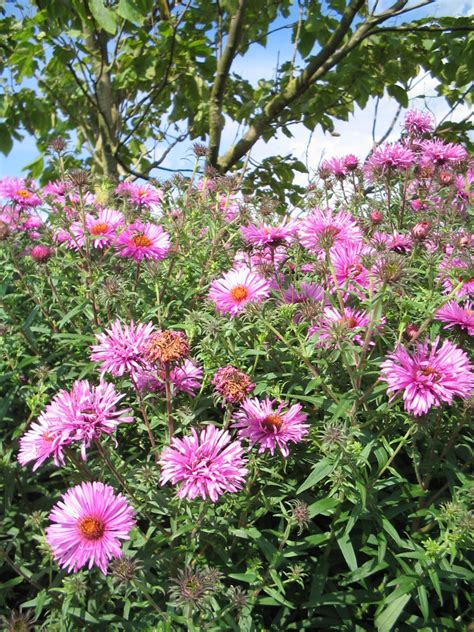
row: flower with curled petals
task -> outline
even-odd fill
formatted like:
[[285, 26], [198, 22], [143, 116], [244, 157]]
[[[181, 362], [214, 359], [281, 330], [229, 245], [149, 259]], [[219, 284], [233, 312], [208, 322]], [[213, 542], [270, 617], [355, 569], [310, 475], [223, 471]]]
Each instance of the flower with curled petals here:
[[250, 303], [257, 303], [267, 298], [270, 293], [270, 286], [267, 280], [259, 274], [250, 270], [245, 265], [236, 269], [232, 269], [221, 278], [213, 281], [209, 293], [209, 299], [214, 302], [216, 309], [222, 313], [228, 313], [233, 317], [244, 311]]
[[170, 237], [161, 226], [151, 223], [144, 223], [136, 221], [125, 229], [118, 237], [114, 243], [119, 255], [126, 258], [132, 258], [137, 261], [148, 260], [160, 260], [166, 257], [171, 247]]

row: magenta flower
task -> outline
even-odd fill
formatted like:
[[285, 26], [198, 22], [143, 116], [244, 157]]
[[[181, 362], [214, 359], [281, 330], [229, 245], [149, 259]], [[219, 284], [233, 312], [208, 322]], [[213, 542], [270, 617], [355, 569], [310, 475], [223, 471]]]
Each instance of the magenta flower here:
[[338, 180], [344, 180], [348, 174], [348, 170], [345, 163], [343, 158], [338, 158], [334, 157], [330, 159], [322, 162], [320, 167], [321, 171], [328, 174], [334, 176]]
[[58, 466], [64, 462], [64, 457], [61, 449], [69, 442], [62, 441], [59, 433], [52, 430], [50, 421], [45, 413], [42, 413], [36, 422], [32, 423], [29, 430], [24, 434], [20, 440], [20, 448], [17, 459], [19, 463], [23, 466], [32, 461], [36, 461], [32, 468], [35, 472], [42, 464], [46, 460], [53, 455], [55, 465]]
[[443, 329], [448, 329], [457, 326], [466, 330], [469, 336], [474, 336], [474, 311], [471, 303], [469, 300], [463, 308], [455, 301], [450, 301], [436, 312], [436, 319], [446, 323], [448, 323]]
[[360, 292], [360, 288], [368, 288], [370, 284], [370, 273], [362, 263], [362, 256], [370, 251], [362, 242], [356, 242], [354, 243], [345, 243], [339, 244], [332, 249], [330, 256], [336, 279], [339, 288], [350, 291]]
[[240, 205], [237, 196], [233, 194], [217, 193], [217, 199], [220, 211], [222, 212], [224, 217], [227, 222], [233, 221], [238, 215], [240, 211]]
[[352, 216], [345, 212], [341, 211], [334, 215], [330, 209], [323, 210], [317, 208], [308, 216], [300, 222], [299, 229], [299, 235], [301, 244], [310, 251], [318, 253], [323, 252], [328, 250], [338, 243], [344, 243], [362, 240], [362, 234], [357, 224]]
[[436, 338], [429, 349], [430, 343], [427, 338], [423, 344], [417, 343], [415, 351], [410, 354], [403, 346], [399, 346], [381, 366], [382, 370], [380, 380], [387, 382], [388, 386], [387, 393], [392, 394], [390, 401], [394, 399], [398, 393], [403, 392], [404, 407], [406, 411], [417, 416], [426, 414], [431, 407], [440, 405], [444, 402], [451, 404], [455, 395], [465, 399], [469, 398], [474, 387], [474, 375], [466, 353], [446, 339], [438, 350], [439, 338]]
[[86, 450], [95, 439], [99, 439], [102, 434], [112, 434], [120, 423], [133, 423], [133, 417], [129, 416], [130, 409], [117, 409], [117, 404], [124, 396], [117, 393], [113, 385], [101, 381], [98, 386], [91, 386], [87, 380], [76, 380], [70, 392], [61, 390], [47, 407], [42, 417], [47, 421], [53, 435], [57, 434], [62, 444], [74, 441], [81, 441], [81, 457], [86, 460]]
[[62, 568], [74, 572], [86, 566], [91, 569], [94, 564], [106, 575], [109, 560], [121, 556], [121, 540], [129, 540], [129, 534], [135, 523], [133, 510], [124, 496], [115, 494], [113, 488], [100, 482], [84, 482], [67, 491], [53, 508], [49, 517], [52, 523], [46, 530], [46, 540], [52, 551], [54, 557]]
[[[88, 213], [85, 218], [85, 225], [90, 241], [95, 248], [101, 249], [110, 245], [116, 237], [117, 233], [117, 229], [123, 225], [125, 221], [123, 214], [121, 212], [111, 209], [103, 209], [99, 211], [97, 218]], [[76, 221], [71, 225], [70, 230], [74, 237], [73, 240], [76, 246], [83, 247], [86, 240], [82, 221]]]
[[[203, 369], [191, 360], [186, 359], [182, 364], [171, 369], [170, 374], [170, 379], [174, 393], [183, 392], [189, 395], [194, 395], [199, 389], [201, 385], [203, 374]], [[138, 374], [136, 378], [136, 384], [141, 391], [160, 392], [165, 392], [165, 372], [162, 370], [155, 370], [150, 366]]]
[[345, 307], [344, 313], [332, 307], [326, 307], [317, 322], [308, 329], [308, 336], [311, 337], [317, 335], [316, 344], [318, 346], [329, 348], [334, 348], [337, 342], [343, 340], [353, 340], [362, 346], [369, 321], [369, 317], [365, 311], [357, 311], [349, 307]]
[[171, 247], [169, 235], [160, 226], [150, 223], [145, 224], [138, 221], [130, 225], [119, 235], [114, 244], [121, 257], [132, 258], [138, 261], [150, 259], [157, 260], [165, 259]]
[[43, 263], [47, 261], [53, 254], [53, 250], [49, 247], [44, 245], [35, 245], [31, 250], [30, 255], [35, 261], [39, 263]]
[[270, 286], [267, 280], [259, 274], [252, 271], [248, 268], [243, 266], [236, 269], [232, 269], [219, 279], [212, 281], [209, 293], [209, 299], [214, 302], [216, 309], [222, 313], [228, 313], [233, 317], [244, 311], [250, 303], [258, 303], [267, 298], [270, 292]]
[[13, 178], [4, 177], [0, 182], [0, 198], [3, 198], [15, 203], [22, 208], [33, 207], [37, 206], [42, 203], [36, 192], [36, 188], [27, 183], [25, 179]]
[[163, 193], [160, 189], [156, 189], [148, 184], [143, 184], [139, 185], [129, 182], [121, 182], [116, 188], [114, 192], [129, 199], [133, 203], [147, 208], [151, 208], [160, 204], [163, 198]]
[[422, 151], [421, 164], [423, 167], [435, 165], [436, 166], [441, 166], [449, 164], [453, 165], [461, 162], [468, 157], [467, 151], [460, 144], [446, 143], [439, 139], [435, 139], [431, 140], [422, 141], [421, 147]]
[[415, 109], [407, 112], [404, 121], [404, 128], [406, 132], [412, 136], [422, 135], [433, 131], [433, 119], [430, 113], [420, 111]]
[[166, 447], [162, 452], [160, 462], [162, 469], [160, 480], [161, 486], [170, 481], [174, 485], [182, 483], [177, 493], [179, 498], [193, 499], [199, 496], [204, 500], [208, 498], [213, 502], [217, 501], [219, 496], [226, 492], [235, 492], [241, 489], [247, 472], [246, 461], [243, 457], [243, 449], [240, 442], [231, 440], [230, 434], [225, 430], [220, 430], [212, 425], [208, 425], [199, 434], [195, 429], [191, 429], [191, 434], [182, 439], [172, 438], [171, 447]]
[[289, 406], [286, 402], [279, 403], [268, 398], [260, 402], [257, 398], [247, 398], [242, 404], [240, 409], [235, 413], [232, 427], [238, 429], [238, 438], [243, 439], [249, 439], [251, 446], [260, 443], [259, 453], [269, 450], [273, 456], [275, 448], [279, 448], [284, 457], [289, 456], [288, 442], [299, 442], [309, 432], [309, 425], [304, 423], [308, 417], [306, 413], [301, 412], [301, 404]]
[[263, 224], [256, 226], [251, 224], [241, 227], [241, 234], [246, 242], [255, 246], [269, 246], [274, 248], [278, 246], [290, 244], [297, 229], [295, 221], [284, 221], [281, 225], [274, 226]]
[[146, 352], [149, 339], [154, 330], [153, 323], [135, 325], [132, 320], [129, 325], [124, 325], [117, 319], [105, 332], [96, 335], [99, 344], [92, 346], [91, 360], [101, 363], [101, 375], [109, 373], [116, 377], [128, 374], [134, 379], [147, 365]]
[[456, 257], [453, 258], [449, 253], [439, 266], [440, 272], [436, 279], [442, 283], [444, 294], [450, 294], [463, 279], [465, 283], [456, 291], [456, 297], [458, 297], [474, 295], [474, 278], [469, 276], [469, 270], [470, 266], [468, 262]]
[[284, 294], [284, 302], [291, 304], [298, 304], [310, 302], [322, 302], [324, 299], [324, 290], [319, 284], [302, 282], [299, 290], [294, 286], [292, 285], [288, 287]]
[[395, 143], [391, 144], [387, 143], [375, 149], [367, 160], [364, 166], [364, 170], [367, 176], [372, 180], [380, 177], [389, 176], [395, 172], [402, 172], [408, 170], [414, 165], [416, 160], [415, 155], [411, 150], [400, 143]]

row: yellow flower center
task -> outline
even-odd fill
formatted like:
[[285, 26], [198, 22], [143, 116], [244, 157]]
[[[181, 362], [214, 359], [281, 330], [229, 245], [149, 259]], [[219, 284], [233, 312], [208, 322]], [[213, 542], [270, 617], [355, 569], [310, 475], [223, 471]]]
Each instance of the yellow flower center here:
[[109, 227], [108, 224], [101, 222], [103, 223], [98, 223], [93, 225], [91, 228], [91, 233], [94, 235], [100, 235], [106, 233]]
[[79, 523], [79, 529], [81, 533], [86, 539], [94, 541], [99, 539], [103, 536], [105, 529], [105, 523], [102, 521], [94, 517], [86, 517], [81, 519]]
[[26, 199], [31, 195], [29, 191], [25, 189], [20, 189], [16, 191], [16, 195], [21, 198]]
[[232, 298], [236, 301], [240, 302], [246, 299], [249, 295], [247, 288], [241, 285], [239, 285], [232, 289], [230, 293]]
[[271, 414], [269, 415], [268, 415], [262, 420], [262, 424], [265, 428], [269, 430], [273, 428], [275, 428], [280, 429], [283, 424], [284, 423], [282, 418], [279, 415]]
[[149, 237], [144, 234], [138, 234], [133, 237], [132, 237], [131, 241], [135, 244], [135, 246], [144, 248], [149, 247], [153, 244]]

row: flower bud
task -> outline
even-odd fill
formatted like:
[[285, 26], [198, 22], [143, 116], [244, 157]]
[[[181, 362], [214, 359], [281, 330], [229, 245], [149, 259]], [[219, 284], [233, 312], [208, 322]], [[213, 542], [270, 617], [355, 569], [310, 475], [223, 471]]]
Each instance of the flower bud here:
[[370, 215], [370, 219], [373, 224], [376, 225], [380, 224], [382, 222], [383, 218], [383, 216], [381, 212], [377, 211], [372, 211]]
[[411, 234], [414, 239], [420, 240], [424, 240], [427, 236], [431, 226], [430, 222], [426, 221], [421, 221], [414, 225], [411, 229]]

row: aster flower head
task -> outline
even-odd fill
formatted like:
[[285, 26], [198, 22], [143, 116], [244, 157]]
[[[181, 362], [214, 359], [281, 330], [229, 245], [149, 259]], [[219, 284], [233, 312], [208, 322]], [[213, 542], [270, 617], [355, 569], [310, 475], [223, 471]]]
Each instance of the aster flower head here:
[[[185, 359], [183, 363], [172, 368], [169, 375], [170, 381], [173, 387], [173, 393], [183, 392], [189, 395], [194, 395], [199, 389], [201, 385], [203, 375], [203, 371], [201, 367], [191, 360]], [[136, 383], [139, 390], [152, 392], [165, 391], [165, 383], [166, 375], [164, 369], [154, 370], [153, 367], [149, 367], [138, 374], [136, 378]]]
[[191, 500], [199, 496], [204, 500], [209, 499], [215, 503], [224, 492], [233, 493], [242, 488], [247, 472], [246, 461], [243, 457], [243, 449], [239, 441], [232, 441], [230, 434], [225, 430], [220, 430], [210, 424], [199, 433], [192, 427], [191, 434], [181, 439], [174, 437], [170, 447], [166, 447], [162, 452], [160, 462], [162, 469], [160, 480], [161, 486], [170, 481], [174, 485], [180, 484], [177, 494], [179, 498], [187, 498]]
[[340, 288], [347, 288], [348, 291], [354, 291], [360, 294], [360, 288], [368, 288], [370, 284], [370, 273], [365, 267], [362, 262], [362, 257], [371, 251], [361, 242], [352, 243], [348, 242], [339, 244], [333, 248], [330, 254], [330, 259], [334, 270], [337, 283]]
[[467, 331], [469, 336], [474, 336], [474, 310], [471, 302], [469, 301], [463, 306], [459, 305], [455, 300], [450, 301], [436, 312], [436, 319], [448, 324], [445, 325], [444, 329], [448, 329], [457, 326]]
[[112, 434], [120, 423], [131, 423], [134, 419], [127, 414], [130, 409], [117, 409], [117, 404], [124, 396], [117, 393], [113, 385], [101, 381], [98, 386], [91, 386], [87, 380], [76, 380], [70, 392], [61, 390], [47, 407], [42, 418], [47, 421], [53, 437], [57, 435], [62, 443], [81, 442], [81, 453], [84, 460], [86, 456], [86, 451], [91, 442], [99, 438], [103, 434]]
[[135, 523], [132, 509], [125, 498], [120, 494], [116, 495], [112, 487], [99, 482], [84, 482], [67, 491], [53, 508], [50, 514], [51, 525], [46, 529], [46, 540], [52, 551], [54, 557], [62, 568], [74, 572], [87, 566], [90, 570], [94, 564], [106, 575], [109, 561], [121, 556], [121, 540], [129, 540], [129, 534]]
[[348, 174], [348, 170], [346, 166], [345, 162], [343, 158], [339, 158], [333, 157], [332, 159], [326, 160], [321, 163], [320, 168], [321, 172], [330, 176], [332, 176], [337, 180], [344, 180]]
[[439, 139], [434, 139], [432, 140], [427, 140], [422, 142], [421, 147], [422, 152], [421, 163], [422, 167], [438, 166], [449, 165], [447, 164], [455, 165], [465, 160], [468, 156], [467, 152], [460, 144], [446, 143]]
[[209, 293], [209, 299], [214, 303], [217, 310], [222, 313], [228, 313], [233, 317], [244, 311], [250, 303], [260, 303], [270, 295], [270, 286], [267, 280], [259, 274], [244, 266], [228, 271], [222, 278], [212, 281]]
[[36, 186], [32, 183], [27, 181], [26, 179], [12, 178], [5, 177], [0, 182], [0, 198], [3, 198], [13, 203], [22, 208], [35, 207], [42, 203], [36, 192]]
[[375, 149], [367, 160], [364, 166], [364, 170], [369, 179], [375, 180], [381, 177], [389, 176], [397, 172], [403, 172], [408, 170], [415, 164], [416, 158], [414, 153], [408, 148], [400, 143], [387, 143]]
[[445, 258], [439, 265], [440, 272], [436, 279], [442, 283], [444, 294], [449, 294], [463, 281], [463, 285], [456, 290], [456, 297], [469, 296], [474, 294], [474, 288], [473, 265], [472, 259], [467, 260], [447, 254]]
[[440, 406], [444, 402], [450, 405], [455, 395], [464, 399], [469, 398], [474, 388], [474, 373], [465, 352], [446, 339], [439, 348], [439, 338], [436, 338], [432, 344], [427, 338], [424, 343], [417, 343], [415, 351], [411, 354], [402, 346], [398, 346], [394, 353], [390, 354], [383, 364], [380, 379], [388, 384], [387, 393], [391, 394], [391, 401], [400, 393], [403, 392], [404, 407], [406, 411], [416, 416], [426, 414], [430, 408]]
[[358, 168], [359, 164], [359, 160], [356, 156], [352, 154], [349, 154], [344, 156], [342, 160], [347, 171], [352, 172], [350, 171], [354, 171]]
[[64, 462], [64, 458], [62, 448], [69, 443], [67, 440], [62, 439], [60, 433], [52, 429], [51, 423], [46, 413], [43, 412], [36, 422], [32, 423], [29, 429], [20, 439], [20, 449], [17, 457], [18, 461], [22, 466], [26, 466], [30, 462], [34, 461], [33, 471], [35, 471], [52, 455], [55, 465], [58, 466]]
[[184, 332], [171, 330], [160, 330], [153, 333], [150, 337], [145, 346], [145, 354], [146, 358], [150, 363], [164, 366], [179, 362], [185, 359], [189, 354], [189, 342]]
[[116, 377], [128, 374], [133, 378], [146, 367], [147, 363], [145, 354], [148, 341], [154, 330], [153, 323], [141, 324], [136, 324], [132, 320], [129, 325], [124, 325], [117, 319], [105, 332], [96, 335], [98, 344], [92, 346], [91, 360], [101, 364], [101, 375], [108, 373]]
[[323, 210], [316, 207], [312, 213], [300, 222], [299, 229], [299, 236], [301, 244], [310, 251], [318, 253], [327, 251], [337, 244], [362, 240], [362, 234], [360, 229], [352, 216], [342, 210], [334, 215], [330, 209]]
[[128, 258], [132, 258], [139, 262], [145, 259], [160, 260], [166, 257], [171, 247], [170, 237], [161, 226], [151, 223], [144, 223], [137, 221], [130, 225], [119, 235], [114, 244], [120, 256]]
[[343, 312], [332, 307], [326, 307], [323, 312], [317, 323], [311, 326], [308, 331], [308, 336], [312, 337], [317, 335], [316, 346], [331, 348], [335, 346], [337, 342], [348, 340], [353, 340], [362, 346], [364, 337], [369, 321], [369, 317], [365, 311], [355, 310], [350, 307], [345, 307]]
[[35, 261], [39, 263], [43, 263], [47, 261], [52, 255], [53, 251], [50, 247], [43, 245], [35, 245], [31, 250], [30, 255]]
[[285, 458], [289, 455], [288, 442], [299, 442], [309, 432], [309, 425], [305, 423], [308, 414], [302, 412], [300, 403], [290, 406], [285, 402], [280, 403], [267, 398], [262, 401], [256, 398], [247, 398], [242, 404], [240, 409], [234, 414], [234, 422], [231, 427], [238, 429], [238, 438], [243, 439], [248, 439], [251, 446], [259, 443], [259, 453], [269, 450], [272, 455], [278, 447]]
[[212, 380], [212, 383], [216, 391], [223, 399], [226, 402], [235, 404], [243, 401], [247, 396], [255, 387], [247, 374], [230, 365], [225, 367], [221, 367], [215, 374]]
[[434, 124], [432, 116], [429, 112], [424, 112], [414, 109], [406, 113], [404, 121], [404, 129], [410, 136], [418, 136], [432, 132]]
[[128, 198], [131, 203], [147, 208], [152, 208], [160, 204], [163, 198], [163, 191], [155, 188], [148, 184], [137, 184], [129, 182], [122, 182], [116, 187], [115, 192], [117, 194]]
[[96, 217], [88, 213], [85, 217], [85, 232], [83, 221], [76, 221], [71, 224], [70, 230], [73, 236], [73, 240], [76, 247], [83, 247], [86, 241], [86, 233], [88, 233], [90, 241], [95, 248], [101, 249], [111, 245], [116, 237], [118, 229], [124, 225], [125, 219], [121, 212], [109, 208], [105, 209], [101, 209]]
[[274, 248], [278, 246], [290, 244], [297, 229], [297, 224], [293, 221], [285, 221], [279, 225], [275, 226], [264, 224], [257, 226], [251, 224], [241, 227], [241, 232], [242, 236], [246, 242], [254, 246], [266, 246]]
[[217, 588], [220, 582], [222, 575], [218, 570], [213, 568], [205, 569], [192, 569], [188, 566], [184, 570], [180, 569], [176, 578], [171, 580], [175, 585], [170, 591], [173, 601], [177, 604], [183, 606], [192, 606], [196, 608], [201, 608], [206, 600]]

